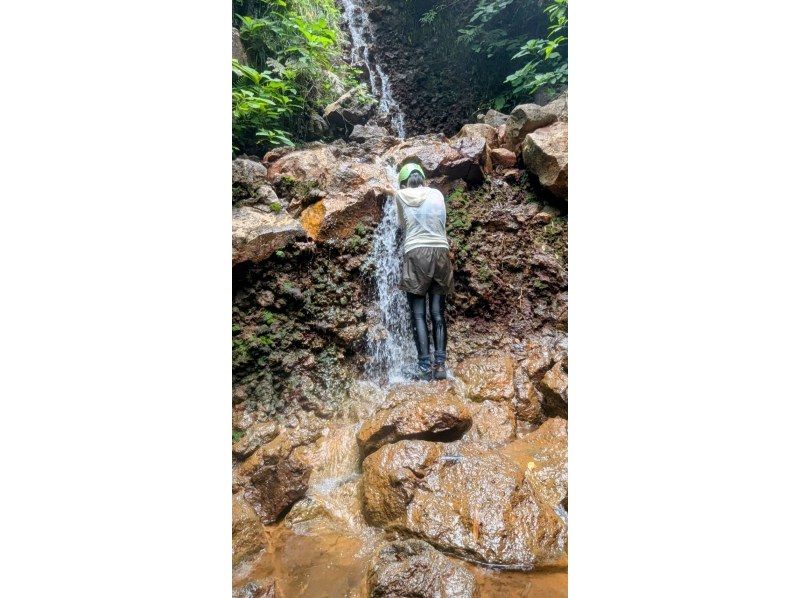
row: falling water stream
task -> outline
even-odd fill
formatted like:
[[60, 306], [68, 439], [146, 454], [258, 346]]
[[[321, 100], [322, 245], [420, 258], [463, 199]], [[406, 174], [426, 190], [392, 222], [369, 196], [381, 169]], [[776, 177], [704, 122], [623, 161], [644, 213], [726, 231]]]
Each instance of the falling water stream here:
[[343, 11], [352, 42], [351, 55], [351, 64], [357, 67], [361, 65], [367, 72], [371, 92], [379, 99], [378, 110], [380, 114], [388, 116], [393, 129], [398, 137], [405, 138], [406, 134], [404, 115], [398, 102], [393, 98], [391, 83], [384, 69], [372, 56], [370, 48], [375, 39], [375, 33], [364, 4], [364, 0], [341, 0]]
[[[374, 279], [377, 296], [372, 308], [371, 318], [376, 324], [370, 331], [367, 338], [367, 346], [368, 358], [366, 371], [368, 378], [376, 382], [386, 381], [390, 384], [406, 380], [408, 372], [415, 360], [415, 349], [413, 344], [408, 304], [405, 294], [398, 289], [401, 272], [401, 252], [397, 207], [391, 199], [385, 202], [383, 217], [374, 233], [372, 249], [366, 262], [374, 267]], [[393, 167], [387, 164], [387, 173], [391, 181], [396, 178]]]

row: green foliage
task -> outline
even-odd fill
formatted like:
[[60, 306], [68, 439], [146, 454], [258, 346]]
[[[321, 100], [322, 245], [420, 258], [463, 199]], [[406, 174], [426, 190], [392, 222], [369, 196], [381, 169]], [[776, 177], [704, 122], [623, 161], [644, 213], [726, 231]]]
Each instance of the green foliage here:
[[244, 436], [245, 432], [241, 430], [237, 430], [235, 428], [232, 432], [232, 442], [235, 443], [237, 442]]
[[511, 84], [515, 95], [531, 95], [540, 89], [565, 84], [568, 80], [568, 65], [559, 48], [566, 48], [567, 42], [567, 28], [568, 24], [567, 11], [568, 0], [551, 0], [550, 4], [543, 10], [548, 16], [550, 24], [547, 37], [528, 40], [512, 58], [516, 59], [528, 56], [532, 57], [524, 66], [507, 77], [506, 82]]
[[233, 6], [241, 38], [251, 66], [244, 66], [233, 60], [233, 133], [234, 151], [253, 151], [260, 146], [293, 145], [293, 140], [306, 138], [311, 132], [310, 116], [335, 98], [334, 83], [337, 79], [346, 86], [355, 86], [353, 69], [335, 63], [341, 52], [339, 22], [339, 12], [333, 0], [234, 0]]
[[[554, 89], [568, 82], [568, 72], [566, 56], [567, 44], [567, 10], [568, 0], [549, 0], [543, 9], [544, 0], [477, 0], [463, 25], [458, 28], [459, 42], [474, 52], [503, 63], [528, 58], [525, 64], [506, 77], [504, 82], [511, 88], [499, 94], [482, 107], [501, 110], [521, 96], [530, 96], [542, 89]], [[427, 27], [431, 27], [447, 9], [453, 10], [454, 2], [436, 4], [421, 16], [420, 22]]]
[[279, 202], [275, 201], [270, 204], [270, 208], [274, 213], [278, 213], [282, 210], [282, 206]]

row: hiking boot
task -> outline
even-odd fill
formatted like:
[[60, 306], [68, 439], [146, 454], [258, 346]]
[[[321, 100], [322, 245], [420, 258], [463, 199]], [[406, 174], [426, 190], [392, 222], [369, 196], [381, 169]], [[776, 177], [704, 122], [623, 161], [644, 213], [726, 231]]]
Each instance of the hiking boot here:
[[426, 381], [430, 381], [432, 378], [432, 370], [430, 366], [419, 365], [416, 369], [413, 375], [413, 380]]
[[433, 367], [433, 379], [438, 380], [445, 380], [447, 377], [447, 371], [444, 363], [436, 363]]

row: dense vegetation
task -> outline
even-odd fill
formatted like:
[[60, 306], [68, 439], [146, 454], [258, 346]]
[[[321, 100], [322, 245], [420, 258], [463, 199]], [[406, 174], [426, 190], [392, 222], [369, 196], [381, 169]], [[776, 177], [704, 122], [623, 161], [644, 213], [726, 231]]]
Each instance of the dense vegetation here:
[[522, 58], [528, 60], [506, 76], [503, 82], [507, 85], [491, 99], [495, 108], [500, 109], [512, 101], [531, 97], [538, 91], [553, 92], [568, 83], [567, 50], [568, 0], [550, 0], [545, 7], [544, 0], [479, 0], [474, 3], [446, 0], [437, 2], [420, 16], [420, 23], [427, 28], [433, 28], [437, 34], [442, 34], [444, 29], [453, 27], [452, 21], [444, 23], [437, 30], [436, 26], [444, 12], [457, 13], [455, 25], [458, 32], [458, 42], [473, 52], [491, 59], [496, 57], [500, 64], [507, 63], [516, 65]]
[[233, 60], [233, 152], [255, 152], [271, 145], [291, 145], [294, 140], [307, 138], [319, 133], [319, 121], [312, 117], [345, 90], [357, 84], [353, 70], [341, 60], [341, 44], [344, 39], [339, 27], [339, 12], [333, 0], [233, 0], [234, 26], [238, 28], [246, 50], [249, 66]]

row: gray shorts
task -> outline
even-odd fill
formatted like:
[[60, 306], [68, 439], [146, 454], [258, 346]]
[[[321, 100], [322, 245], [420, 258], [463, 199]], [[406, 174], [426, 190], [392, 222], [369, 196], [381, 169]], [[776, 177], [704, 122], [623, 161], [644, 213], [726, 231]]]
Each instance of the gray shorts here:
[[447, 295], [452, 293], [454, 288], [452, 264], [449, 258], [449, 249], [442, 247], [417, 247], [404, 254], [401, 277], [400, 289], [418, 295], [426, 295], [427, 293]]

